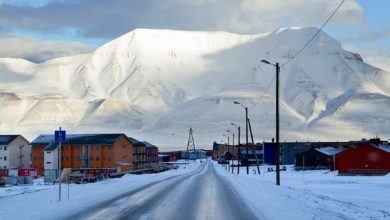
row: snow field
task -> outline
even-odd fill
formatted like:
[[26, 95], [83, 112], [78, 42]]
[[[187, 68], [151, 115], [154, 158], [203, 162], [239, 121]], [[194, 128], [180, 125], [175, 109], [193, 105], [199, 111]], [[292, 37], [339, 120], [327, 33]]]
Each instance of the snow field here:
[[305, 171], [294, 171], [290, 165], [286, 171], [281, 171], [281, 186], [275, 186], [275, 172], [267, 172], [268, 166], [261, 166], [261, 175], [255, 174], [256, 167], [250, 167], [250, 174], [246, 175], [246, 167], [240, 168], [240, 175], [228, 173], [221, 165], [216, 165], [218, 172], [226, 178], [246, 200], [248, 204], [257, 215], [262, 216], [266, 219], [322, 219], [326, 220], [335, 219], [390, 219], [390, 198], [385, 195], [390, 195], [390, 189], [388, 186], [390, 176], [334, 176], [334, 173], [325, 170]]

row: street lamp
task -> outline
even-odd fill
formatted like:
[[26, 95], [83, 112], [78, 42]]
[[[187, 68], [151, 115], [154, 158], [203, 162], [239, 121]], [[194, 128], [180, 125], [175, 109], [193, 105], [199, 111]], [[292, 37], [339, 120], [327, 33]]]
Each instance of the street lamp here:
[[[229, 130], [226, 130], [227, 132], [232, 134], [233, 138], [232, 144], [231, 153], [233, 156], [234, 149], [235, 145], [234, 147], [234, 135], [235, 137], [234, 133]], [[232, 165], [233, 165], [234, 159], [232, 156]], [[233, 174], [234, 170], [232, 166], [232, 172]]]
[[246, 122], [245, 121], [246, 127], [246, 152], [247, 168], [247, 174], [249, 174], [249, 164], [248, 153], [249, 155], [248, 148], [248, 108], [241, 104], [240, 102], [234, 101], [234, 104], [238, 104], [242, 106], [245, 110]]
[[240, 126], [236, 125], [235, 123], [231, 123], [231, 125], [236, 126], [234, 127], [238, 128], [238, 147], [237, 162], [237, 174], [239, 174], [240, 168]]
[[279, 80], [280, 68], [279, 63], [274, 64], [266, 60], [261, 60], [261, 62], [271, 65], [276, 67], [276, 185], [280, 185], [280, 152], [279, 133]]

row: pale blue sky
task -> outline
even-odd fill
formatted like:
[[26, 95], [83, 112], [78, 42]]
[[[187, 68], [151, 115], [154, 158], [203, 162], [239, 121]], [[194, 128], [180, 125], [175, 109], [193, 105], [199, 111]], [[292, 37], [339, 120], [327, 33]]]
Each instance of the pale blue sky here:
[[[161, 28], [186, 30], [225, 31], [243, 34], [251, 34], [267, 32], [285, 26], [320, 26], [342, 0], [281, 0], [277, 1], [253, 0], [141, 0], [0, 0], [0, 42], [5, 36], [8, 40], [13, 37], [31, 37], [38, 40], [30, 43], [38, 43], [48, 41], [65, 41], [82, 43], [85, 47], [80, 50], [85, 51], [91, 50], [136, 28]], [[348, 49], [363, 53], [373, 59], [377, 55], [385, 59], [390, 58], [390, 0], [345, 0], [344, 4], [334, 18], [324, 30], [341, 42]], [[5, 52], [0, 50], [0, 56], [6, 56]], [[76, 49], [71, 53], [77, 53]], [[53, 57], [57, 56], [53, 52]], [[18, 56], [11, 54], [8, 56]]]

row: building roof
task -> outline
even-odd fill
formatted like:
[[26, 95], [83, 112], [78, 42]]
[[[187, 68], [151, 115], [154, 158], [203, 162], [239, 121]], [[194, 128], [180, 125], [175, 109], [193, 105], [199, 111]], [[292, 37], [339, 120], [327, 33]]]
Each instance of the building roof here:
[[133, 143], [134, 147], [140, 147], [145, 146], [147, 145], [143, 142], [139, 141], [134, 138], [130, 137], [128, 137], [131, 142]]
[[152, 148], [158, 148], [156, 146], [148, 142], [144, 141], [142, 142], [147, 146], [145, 147]]
[[21, 135], [0, 135], [0, 145], [8, 145], [10, 143], [19, 136]]
[[329, 147], [325, 147], [321, 148], [316, 148], [315, 150], [319, 151], [320, 152], [329, 156], [332, 156], [345, 150], [346, 150], [345, 148], [341, 148]]
[[[126, 136], [123, 134], [68, 134], [67, 136], [66, 134], [66, 139], [65, 143], [70, 144], [114, 144], [119, 137], [124, 136]], [[40, 135], [32, 141], [31, 144], [49, 144], [53, 142], [54, 142], [54, 135]]]
[[380, 149], [390, 153], [390, 146], [388, 145], [381, 145], [377, 147], [380, 148]]

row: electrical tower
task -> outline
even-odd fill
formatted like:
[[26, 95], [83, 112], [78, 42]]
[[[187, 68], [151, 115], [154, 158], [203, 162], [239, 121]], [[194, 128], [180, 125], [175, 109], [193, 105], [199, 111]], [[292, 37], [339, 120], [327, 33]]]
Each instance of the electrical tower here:
[[189, 158], [189, 148], [191, 151], [191, 147], [194, 152], [195, 150], [195, 144], [193, 136], [193, 131], [191, 127], [189, 131], [189, 136], [188, 141], [186, 153], [186, 160], [190, 159]]

